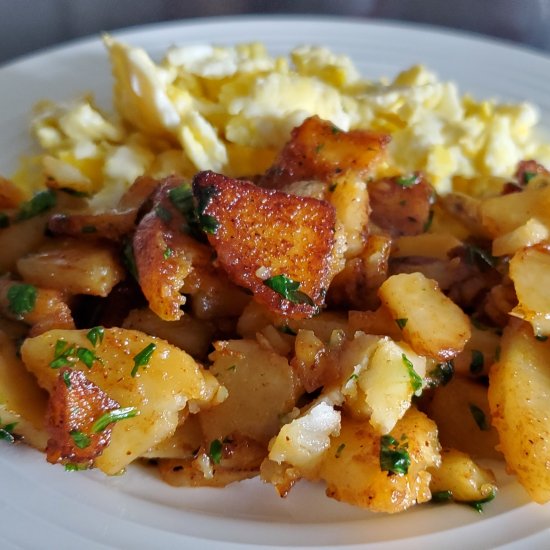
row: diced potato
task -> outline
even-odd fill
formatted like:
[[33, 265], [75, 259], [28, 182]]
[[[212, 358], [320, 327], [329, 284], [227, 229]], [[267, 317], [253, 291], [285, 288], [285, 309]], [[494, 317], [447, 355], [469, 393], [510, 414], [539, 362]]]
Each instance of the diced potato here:
[[432, 494], [449, 491], [452, 495], [452, 500], [458, 502], [473, 503], [492, 500], [497, 492], [496, 480], [494, 475], [489, 469], [483, 468], [475, 463], [468, 454], [452, 449], [443, 449], [441, 453], [441, 465], [437, 468], [430, 468], [431, 477], [430, 488]]
[[142, 457], [156, 459], [191, 459], [201, 446], [203, 441], [202, 433], [197, 415], [193, 415], [187, 414], [185, 410], [180, 416], [180, 423], [173, 434], [154, 447], [143, 453]]
[[[333, 265], [336, 248], [335, 226], [336, 222], [334, 207], [324, 201], [263, 189], [249, 182], [234, 180], [212, 172], [201, 172], [193, 180], [193, 191], [200, 208], [199, 217], [213, 225], [208, 230], [208, 238], [217, 253], [217, 260], [233, 282], [252, 291], [256, 299], [274, 311], [296, 318], [312, 317], [323, 303], [326, 292], [333, 275]], [[280, 284], [275, 289], [264, 282], [276, 277]]]
[[547, 226], [543, 224], [535, 218], [531, 218], [524, 224], [509, 232], [494, 239], [492, 246], [492, 252], [493, 256], [499, 256], [510, 255], [523, 248], [532, 246], [547, 240], [550, 236], [550, 232]]
[[13, 433], [22, 436], [24, 440], [37, 449], [44, 450], [46, 446], [48, 436], [44, 424], [47, 402], [47, 393], [39, 387], [35, 379], [27, 370], [17, 354], [15, 344], [0, 330], [0, 426], [16, 422]]
[[493, 424], [499, 433], [500, 449], [504, 455], [508, 468], [517, 475], [519, 481], [525, 488], [533, 500], [539, 503], [550, 502], [550, 469], [547, 464], [550, 459], [550, 341], [540, 342], [534, 336], [531, 328], [526, 322], [514, 321], [504, 330], [500, 360], [492, 368], [489, 375], [489, 401]]
[[382, 469], [380, 460], [381, 440], [379, 433], [363, 421], [354, 420], [343, 417], [340, 435], [332, 438], [330, 447], [325, 453], [318, 477], [327, 482], [327, 496], [374, 511], [392, 513], [403, 511], [417, 503], [426, 502], [432, 497], [429, 489], [430, 477], [428, 468], [437, 467], [440, 462], [436, 425], [423, 414], [412, 407], [392, 430], [391, 435], [399, 445], [408, 444], [403, 448], [411, 461], [406, 474], [390, 474]]
[[6, 272], [13, 271], [16, 263], [19, 258], [33, 251], [41, 245], [45, 240], [44, 230], [47, 223], [47, 214], [42, 214], [0, 230], [0, 250], [3, 252], [0, 255], [0, 272]]
[[[89, 370], [82, 361], [70, 360], [74, 368], [83, 371], [89, 379], [123, 407], [137, 407], [139, 414], [115, 425], [112, 432], [111, 443], [95, 461], [96, 466], [108, 474], [116, 474], [132, 461], [173, 434], [178, 424], [178, 414], [190, 400], [215, 400], [219, 385], [212, 386], [206, 379], [206, 374], [189, 355], [161, 340], [137, 331], [114, 328], [104, 329], [103, 341], [97, 340], [95, 347], [87, 336], [88, 332], [84, 330], [53, 330], [34, 338], [27, 339], [21, 349], [22, 357], [26, 366], [37, 378], [40, 385], [52, 393], [59, 371], [50, 365], [56, 358], [56, 348], [63, 345], [58, 343], [65, 341], [69, 346], [92, 351], [99, 360], [95, 360]], [[150, 344], [155, 346], [149, 359], [136, 369], [136, 356], [144, 351]]]
[[468, 318], [457, 305], [442, 293], [435, 281], [428, 279], [420, 273], [394, 275], [387, 279], [379, 289], [379, 295], [383, 304], [391, 313], [395, 321], [400, 324], [404, 340], [411, 346], [416, 353], [433, 357], [443, 361], [451, 359], [461, 351], [470, 337], [470, 323]]
[[495, 330], [488, 328], [479, 328], [472, 324], [471, 327], [471, 338], [466, 344], [462, 352], [457, 355], [453, 360], [454, 372], [458, 375], [477, 377], [486, 376], [491, 366], [497, 359], [500, 348], [500, 337]]
[[550, 284], [550, 253], [546, 248], [536, 247], [522, 250], [516, 253], [510, 261], [509, 275], [513, 282], [519, 303], [510, 313], [515, 316], [525, 320], [531, 324], [536, 335], [545, 336], [550, 334], [550, 295], [547, 291]]
[[229, 394], [225, 402], [207, 411], [200, 412], [199, 419], [207, 443], [217, 439], [221, 440], [236, 433], [266, 444], [279, 429], [281, 416], [292, 410], [297, 399], [298, 385], [296, 377], [286, 358], [263, 348], [254, 340], [233, 340], [215, 343], [215, 351], [209, 356], [213, 363], [209, 370], [227, 389]]
[[63, 239], [49, 242], [30, 255], [25, 256], [18, 260], [17, 269], [25, 281], [41, 287], [64, 291], [70, 294], [86, 294], [106, 297], [115, 285], [123, 279], [125, 274], [115, 251], [104, 244], [90, 243], [74, 239]]
[[445, 260], [449, 259], [449, 252], [454, 249], [462, 245], [461, 241], [449, 233], [422, 233], [424, 234], [409, 236], [402, 236], [394, 240], [393, 247], [391, 254], [392, 258], [398, 258], [416, 256], [441, 259], [439, 260]]
[[522, 192], [503, 195], [482, 201], [481, 208], [482, 224], [493, 238], [506, 234], [527, 223], [530, 219], [535, 218], [544, 225], [550, 225], [550, 186], [537, 189], [527, 189]]
[[435, 389], [433, 396], [425, 410], [426, 414], [437, 423], [440, 443], [445, 447], [454, 448], [467, 453], [475, 458], [483, 458], [502, 459], [502, 455], [496, 449], [498, 442], [498, 434], [492, 425], [486, 386], [476, 381], [461, 377], [456, 375], [449, 383]]
[[352, 332], [361, 331], [367, 334], [371, 334], [383, 336], [388, 336], [394, 340], [400, 340], [402, 336], [401, 330], [389, 311], [384, 306], [380, 306], [376, 311], [349, 311], [348, 315], [350, 328]]

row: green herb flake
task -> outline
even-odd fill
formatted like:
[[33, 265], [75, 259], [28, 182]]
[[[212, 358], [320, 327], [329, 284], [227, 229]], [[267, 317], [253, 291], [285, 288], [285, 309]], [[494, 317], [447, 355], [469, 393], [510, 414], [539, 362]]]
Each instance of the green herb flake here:
[[90, 329], [86, 335], [86, 337], [91, 343], [95, 348], [98, 343], [102, 343], [104, 336], [104, 327], [100, 326], [97, 326]]
[[62, 379], [65, 384], [65, 385], [69, 390], [71, 387], [70, 372], [69, 370], [65, 370], [62, 374]]
[[548, 336], [546, 335], [537, 334], [535, 337], [536, 339], [537, 340], [541, 342], [546, 342], [544, 341], [548, 340]]
[[496, 362], [500, 361], [501, 351], [501, 346], [499, 345], [497, 345], [495, 349], [494, 358]]
[[222, 456], [223, 449], [223, 445], [221, 441], [216, 439], [211, 442], [209, 450], [209, 455], [214, 464], [220, 464]]
[[62, 367], [72, 365], [75, 361], [74, 354], [76, 349], [74, 345], [70, 345], [65, 339], [60, 339], [56, 341], [54, 352], [54, 357], [50, 364], [50, 368], [54, 369], [58, 369]]
[[450, 382], [454, 374], [454, 365], [452, 361], [445, 362], [439, 363], [428, 373], [428, 377], [430, 381], [430, 387], [443, 386]]
[[93, 351], [86, 348], [78, 347], [75, 352], [76, 357], [89, 369], [92, 368], [95, 361], [100, 361]]
[[65, 471], [69, 472], [78, 471], [83, 471], [88, 469], [88, 465], [84, 464], [66, 463], [64, 466]]
[[0, 229], [8, 227], [10, 224], [10, 220], [9, 216], [5, 213], [0, 213]]
[[191, 187], [187, 184], [183, 184], [170, 190], [168, 194], [169, 199], [177, 210], [185, 216], [192, 210], [194, 209], [193, 200], [193, 195]]
[[134, 407], [127, 407], [123, 408], [115, 409], [104, 414], [93, 424], [91, 429], [92, 433], [99, 433], [105, 430], [110, 424], [134, 417], [138, 414], [138, 410]]
[[17, 424], [17, 422], [12, 422], [14, 423], [9, 423], [4, 425], [0, 425], [0, 439], [7, 442], [11, 444], [15, 443], [15, 437], [13, 431]]
[[487, 503], [493, 501], [496, 496], [496, 491], [493, 489], [487, 496], [481, 499], [474, 501], [465, 502], [465, 504], [473, 508], [480, 513], [484, 512], [483, 511], [483, 505]]
[[263, 281], [264, 284], [279, 294], [284, 298], [295, 304], [306, 304], [311, 306], [315, 305], [312, 299], [306, 294], [300, 291], [299, 292], [300, 282], [291, 279], [285, 275], [281, 274], [269, 278]]
[[409, 374], [410, 379], [412, 388], [414, 393], [417, 394], [422, 390], [422, 379], [415, 370], [413, 364], [403, 352], [402, 356], [402, 360]]
[[91, 444], [91, 440], [89, 436], [80, 431], [76, 430], [71, 430], [69, 434], [78, 448], [83, 449], [87, 448]]
[[324, 143], [320, 143], [322, 144], [318, 144], [315, 148], [315, 154], [318, 154], [324, 147]]
[[334, 183], [331, 183], [328, 189], [328, 190], [330, 193], [334, 192], [337, 187], [337, 183], [333, 182]]
[[126, 268], [135, 280], [139, 282], [138, 272], [133, 249], [133, 244], [131, 239], [128, 239], [123, 248], [122, 253], [122, 260]]
[[163, 222], [168, 223], [171, 221], [172, 217], [172, 213], [164, 207], [158, 204], [155, 208], [155, 213]]
[[452, 491], [448, 490], [442, 490], [444, 491], [440, 491], [432, 493], [431, 501], [435, 503], [440, 503], [452, 501], [453, 497]]
[[237, 367], [235, 366], [237, 365], [232, 365], [230, 366], [225, 370], [230, 371], [235, 371]]
[[483, 371], [484, 365], [484, 356], [482, 352], [478, 350], [471, 350], [471, 357], [470, 370], [471, 374], [478, 375]]
[[199, 217], [199, 223], [201, 228], [205, 233], [212, 234], [216, 234], [217, 231], [220, 225], [219, 221], [214, 217], [209, 215], [201, 214]]
[[34, 217], [52, 208], [56, 205], [57, 199], [56, 193], [52, 190], [47, 190], [39, 192], [28, 201], [22, 204], [18, 212], [15, 217], [16, 221], [23, 221]]
[[150, 360], [152, 355], [156, 348], [156, 343], [150, 343], [134, 357], [134, 366], [131, 372], [131, 376], [134, 377], [138, 374], [138, 368], [147, 366]]
[[339, 445], [335, 453], [335, 458], [340, 458], [340, 457], [346, 446], [346, 445], [347, 444], [343, 443]]
[[404, 329], [408, 321], [408, 319], [406, 318], [400, 318], [395, 320], [396, 322], [396, 323], [401, 330]]
[[487, 421], [486, 416], [482, 409], [477, 406], [473, 404], [469, 404], [469, 407], [471, 414], [480, 430], [485, 431], [491, 430], [489, 425]]
[[163, 258], [166, 260], [170, 258], [173, 254], [173, 250], [169, 247], [166, 247], [166, 248], [163, 254]]
[[427, 220], [424, 224], [423, 228], [423, 232], [428, 232], [430, 229], [433, 223], [434, 215], [434, 210], [430, 209]]
[[11, 313], [18, 317], [21, 317], [26, 314], [32, 312], [35, 306], [38, 292], [36, 287], [32, 285], [20, 283], [16, 283], [9, 287], [7, 292], [8, 308]]
[[401, 186], [402, 187], [410, 187], [416, 184], [418, 179], [418, 176], [413, 174], [414, 175], [406, 176], [402, 176], [394, 178], [395, 183]]
[[524, 183], [528, 183], [538, 174], [535, 172], [531, 172], [527, 171], [523, 173], [523, 181]]
[[353, 381], [357, 382], [359, 378], [358, 374], [354, 373], [350, 375], [346, 382], [347, 383]]
[[97, 232], [97, 227], [93, 225], [86, 225], [81, 228], [81, 233], [86, 234], [92, 234]]
[[476, 262], [485, 264], [490, 267], [495, 267], [497, 260], [496, 258], [492, 256], [489, 252], [477, 246], [470, 244], [465, 244], [466, 251], [467, 255], [467, 260], [470, 265], [476, 264]]
[[281, 333], [287, 334], [289, 335], [296, 336], [297, 334], [289, 325], [285, 324], [286, 325], [279, 326], [278, 329]]
[[406, 443], [401, 445], [398, 442], [392, 435], [385, 435], [380, 438], [380, 451], [379, 458], [381, 470], [389, 472], [389, 474], [406, 475], [411, 464], [410, 456], [406, 448]]
[[332, 134], [337, 134], [341, 132], [342, 130], [337, 127], [333, 125], [332, 124], [331, 129]]

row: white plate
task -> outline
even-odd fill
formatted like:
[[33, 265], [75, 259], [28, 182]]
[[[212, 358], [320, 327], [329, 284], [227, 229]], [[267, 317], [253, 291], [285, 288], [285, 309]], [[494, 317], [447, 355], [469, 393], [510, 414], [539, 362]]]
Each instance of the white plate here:
[[[0, 548], [102, 548], [238, 548], [245, 544], [252, 549], [264, 547], [393, 548], [404, 543], [407, 548], [491, 548], [502, 546], [541, 548], [550, 546], [550, 507], [529, 503], [524, 491], [510, 478], [499, 472], [502, 487], [497, 499], [480, 515], [466, 507], [450, 505], [417, 507], [404, 514], [393, 516], [375, 515], [325, 498], [322, 487], [300, 483], [284, 501], [275, 496], [273, 489], [253, 479], [224, 489], [174, 489], [158, 481], [153, 470], [134, 467], [124, 476], [107, 479], [97, 472], [70, 474], [47, 464], [41, 455], [25, 447], [1, 445], [0, 464]], [[250, 18], [205, 20], [159, 25], [115, 34], [127, 42], [145, 47], [153, 56], [159, 56], [169, 45], [195, 42], [227, 44], [261, 39], [274, 54], [284, 54], [298, 44], [321, 44], [351, 56], [365, 77], [389, 76], [414, 63], [422, 63], [435, 70], [442, 78], [457, 80], [462, 90], [481, 96], [513, 101], [531, 100], [540, 106], [544, 126], [550, 130], [550, 59], [534, 52], [494, 41], [426, 28], [329, 18]], [[0, 67], [0, 173], [9, 174], [22, 152], [30, 147], [27, 124], [31, 106], [39, 99], [67, 100], [91, 90], [103, 105], [110, 105], [110, 69], [99, 39], [80, 41]]]

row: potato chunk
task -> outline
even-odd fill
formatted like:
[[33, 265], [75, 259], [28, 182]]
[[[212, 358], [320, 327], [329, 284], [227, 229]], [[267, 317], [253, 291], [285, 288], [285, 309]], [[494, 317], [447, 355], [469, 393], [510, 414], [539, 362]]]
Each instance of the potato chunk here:
[[381, 286], [379, 290], [379, 295], [383, 304], [391, 313], [393, 318], [402, 330], [403, 337], [416, 353], [433, 357], [442, 361], [450, 360], [462, 350], [471, 335], [469, 319], [462, 310], [441, 292], [436, 282], [419, 273], [403, 273], [389, 277]]
[[107, 246], [84, 242], [72, 239], [50, 241], [35, 252], [20, 259], [17, 263], [17, 269], [25, 281], [42, 287], [64, 291], [70, 294], [86, 294], [105, 297], [109, 294], [113, 287], [124, 278], [124, 271], [114, 251]]
[[[137, 407], [138, 415], [114, 426], [110, 444], [95, 461], [95, 465], [108, 474], [116, 474], [128, 464], [172, 434], [178, 425], [178, 412], [184, 409], [189, 400], [208, 401], [215, 399], [219, 386], [213, 377], [201, 369], [189, 355], [161, 340], [137, 331], [114, 328], [103, 330], [103, 338], [92, 342], [88, 330], [53, 330], [34, 338], [27, 339], [21, 349], [23, 361], [29, 370], [36, 375], [40, 385], [52, 393], [58, 376], [57, 365], [67, 363], [84, 372], [89, 380], [123, 407]], [[87, 357], [90, 368], [81, 360], [80, 356]], [[149, 357], [145, 351], [152, 348]]]
[[548, 466], [550, 459], [550, 341], [539, 342], [534, 336], [531, 328], [527, 323], [513, 320], [505, 330], [502, 339], [502, 349], [499, 362], [494, 364], [489, 374], [489, 402], [493, 424], [499, 433], [500, 449], [504, 455], [508, 468], [517, 475], [519, 481], [535, 502], [542, 503], [550, 501], [550, 470]]
[[333, 275], [332, 267], [335, 244], [335, 209], [325, 201], [262, 189], [249, 182], [234, 180], [212, 172], [201, 172], [194, 178], [193, 190], [199, 204], [198, 213], [203, 226], [208, 222], [208, 238], [217, 253], [217, 260], [235, 283], [251, 290], [257, 300], [263, 303], [273, 310], [294, 318], [312, 317], [323, 303], [325, 294]]
[[427, 501], [432, 497], [429, 489], [430, 475], [426, 469], [439, 465], [440, 459], [436, 425], [423, 414], [412, 407], [397, 424], [390, 434], [410, 461], [406, 473], [390, 473], [381, 468], [381, 450], [383, 444], [380, 435], [366, 422], [343, 418], [340, 435], [332, 439], [330, 448], [325, 453], [319, 475], [327, 484], [327, 495], [332, 498], [377, 512], [397, 513], [416, 504]]

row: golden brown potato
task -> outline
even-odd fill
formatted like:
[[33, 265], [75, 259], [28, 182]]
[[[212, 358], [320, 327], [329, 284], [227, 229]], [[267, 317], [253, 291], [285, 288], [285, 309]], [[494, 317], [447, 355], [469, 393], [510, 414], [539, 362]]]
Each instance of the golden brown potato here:
[[550, 341], [540, 341], [536, 339], [529, 324], [513, 319], [503, 333], [500, 361], [492, 366], [489, 376], [489, 390], [488, 395], [493, 424], [499, 433], [500, 447], [509, 470], [516, 474], [518, 479], [535, 502], [542, 503], [550, 501], [550, 470], [547, 465], [550, 458], [550, 406], [548, 398], [550, 391]]
[[469, 319], [462, 310], [441, 292], [436, 282], [425, 277], [419, 273], [393, 275], [382, 284], [379, 290], [379, 295], [384, 306], [391, 312], [392, 316], [401, 329], [403, 337], [419, 355], [426, 355], [444, 361], [451, 359], [461, 351], [471, 336]]
[[550, 232], [547, 226], [542, 223], [535, 218], [530, 218], [526, 223], [507, 233], [495, 238], [492, 244], [492, 252], [493, 256], [498, 256], [511, 255], [523, 248], [530, 247], [548, 240], [550, 236]]
[[51, 240], [34, 252], [21, 258], [17, 263], [17, 268], [24, 281], [41, 287], [63, 291], [70, 294], [86, 294], [106, 297], [117, 283], [124, 279], [124, 271], [114, 250], [104, 245], [84, 242], [74, 239]]
[[[327, 495], [332, 498], [377, 512], [397, 513], [418, 503], [425, 502], [432, 497], [429, 489], [430, 475], [427, 470], [440, 464], [436, 425], [423, 414], [411, 408], [390, 433], [391, 439], [383, 438], [366, 422], [343, 418], [340, 435], [332, 439], [330, 448], [326, 451], [320, 470], [319, 477], [327, 483]], [[393, 472], [385, 469], [389, 467], [394, 468]]]
[[219, 399], [218, 393], [219, 385], [212, 375], [202, 369], [189, 355], [161, 340], [137, 331], [116, 328], [100, 330], [96, 327], [90, 331], [82, 330], [53, 330], [34, 338], [26, 339], [21, 349], [22, 357], [26, 366], [37, 378], [40, 385], [52, 393], [58, 377], [58, 365], [64, 366], [71, 365], [75, 369], [85, 372], [88, 379], [123, 407], [135, 407], [139, 414], [114, 425], [110, 443], [95, 461], [95, 465], [107, 474], [113, 475], [154, 446], [172, 435], [178, 424], [179, 412], [184, 409], [190, 400], [207, 402]]
[[276, 311], [294, 318], [312, 317], [323, 303], [326, 291], [333, 276], [332, 265], [335, 246], [335, 217], [334, 208], [326, 202], [259, 188], [251, 183], [230, 179], [212, 172], [201, 172], [194, 178], [193, 189], [198, 202], [199, 217], [217, 254], [217, 260], [235, 283], [251, 290], [256, 299]]
[[11, 181], [1, 176], [0, 177], [0, 209], [13, 209], [23, 202], [25, 198], [23, 191]]
[[390, 140], [390, 136], [362, 130], [342, 131], [329, 122], [314, 116], [307, 119], [298, 127], [293, 130], [290, 138], [273, 165], [260, 180], [260, 186], [277, 189], [296, 181], [316, 179], [327, 182], [347, 171], [364, 177], [383, 156], [385, 148]]

